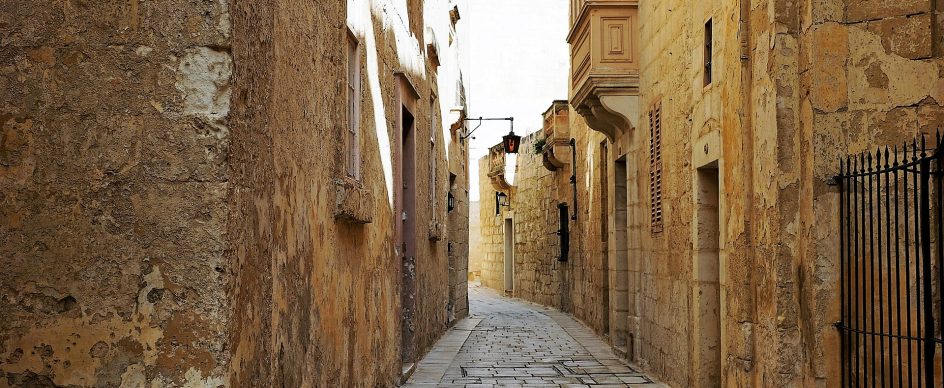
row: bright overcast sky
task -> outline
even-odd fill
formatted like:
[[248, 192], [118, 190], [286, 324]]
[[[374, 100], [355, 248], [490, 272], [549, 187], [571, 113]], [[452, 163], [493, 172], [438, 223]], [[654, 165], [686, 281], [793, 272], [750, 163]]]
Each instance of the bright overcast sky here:
[[[523, 136], [542, 128], [542, 113], [556, 100], [566, 99], [569, 51], [566, 41], [569, 25], [568, 12], [569, 0], [464, 0], [460, 9], [462, 19], [459, 25], [459, 43], [462, 48], [464, 75], [467, 86], [468, 117], [515, 117], [515, 133]], [[501, 142], [501, 137], [508, 133], [509, 125], [506, 121], [487, 122], [476, 131], [470, 145], [470, 201], [478, 201], [479, 193], [478, 159], [487, 154], [488, 148]], [[476, 122], [469, 122], [470, 128], [475, 128]]]

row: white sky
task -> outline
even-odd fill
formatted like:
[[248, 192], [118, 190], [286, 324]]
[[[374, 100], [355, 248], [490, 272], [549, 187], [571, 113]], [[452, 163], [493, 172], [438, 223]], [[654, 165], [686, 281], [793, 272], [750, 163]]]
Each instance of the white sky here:
[[[467, 111], [469, 117], [515, 117], [515, 133], [523, 136], [542, 128], [542, 113], [556, 100], [567, 99], [569, 50], [566, 41], [569, 25], [568, 12], [569, 0], [465, 0], [460, 5], [459, 41], [468, 96]], [[509, 133], [508, 121], [484, 122], [474, 135], [475, 139], [470, 139], [470, 201], [479, 201], [478, 159], [488, 154], [488, 148], [501, 142], [501, 137]], [[476, 126], [477, 122], [469, 122], [470, 129]], [[508, 158], [512, 164], [514, 158]]]

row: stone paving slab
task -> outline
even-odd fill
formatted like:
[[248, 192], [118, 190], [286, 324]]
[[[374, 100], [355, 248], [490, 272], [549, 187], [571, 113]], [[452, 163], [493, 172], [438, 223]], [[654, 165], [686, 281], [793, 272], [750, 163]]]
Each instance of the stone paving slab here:
[[411, 388], [447, 387], [665, 387], [624, 362], [613, 353], [610, 347], [586, 327], [567, 314], [518, 300], [504, 297], [488, 289], [473, 286], [470, 290], [470, 317], [461, 321], [446, 333], [423, 360], [417, 366], [416, 370], [405, 386]]

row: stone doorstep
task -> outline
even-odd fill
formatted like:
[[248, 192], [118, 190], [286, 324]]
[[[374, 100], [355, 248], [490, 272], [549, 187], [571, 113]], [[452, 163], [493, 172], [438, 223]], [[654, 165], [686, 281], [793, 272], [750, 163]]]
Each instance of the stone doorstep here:
[[408, 381], [415, 371], [416, 367], [416, 363], [409, 363], [402, 366], [401, 374], [400, 379], [400, 385], [404, 384]]

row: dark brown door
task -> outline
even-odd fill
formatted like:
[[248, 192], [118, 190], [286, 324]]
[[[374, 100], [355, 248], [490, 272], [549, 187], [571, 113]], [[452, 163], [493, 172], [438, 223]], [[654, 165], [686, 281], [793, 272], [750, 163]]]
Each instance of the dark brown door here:
[[415, 119], [413, 114], [404, 106], [401, 111], [401, 151], [400, 192], [401, 200], [397, 215], [400, 231], [399, 252], [402, 260], [401, 315], [401, 356], [404, 366], [414, 362], [415, 358], [414, 344], [415, 328], [414, 320], [416, 305], [416, 256], [415, 181], [415, 133], [414, 129]]

